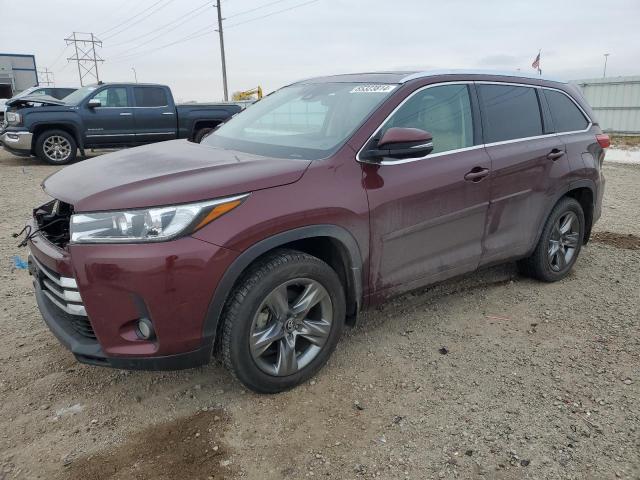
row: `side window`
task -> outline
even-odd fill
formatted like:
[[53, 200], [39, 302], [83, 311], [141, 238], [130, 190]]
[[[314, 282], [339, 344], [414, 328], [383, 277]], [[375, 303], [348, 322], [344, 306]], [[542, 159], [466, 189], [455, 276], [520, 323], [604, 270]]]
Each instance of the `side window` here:
[[438, 153], [473, 146], [473, 127], [470, 98], [467, 85], [454, 85], [444, 85], [428, 88], [418, 92], [411, 97], [391, 116], [383, 127], [382, 132], [389, 128], [398, 127], [418, 128], [430, 132], [433, 137], [434, 148], [432, 153]]
[[483, 120], [484, 143], [489, 143], [536, 136], [543, 134], [542, 123], [537, 95], [534, 88], [528, 87], [507, 85], [479, 84], [478, 88]]
[[128, 97], [127, 93], [127, 89], [123, 87], [109, 87], [99, 92], [91, 98], [96, 99], [100, 101], [102, 107], [110, 107], [121, 108], [128, 107], [129, 105]]
[[553, 90], [543, 89], [543, 91], [548, 103], [556, 132], [567, 132], [583, 130], [588, 127], [588, 121], [575, 103], [564, 94]]
[[163, 107], [168, 105], [167, 95], [163, 88], [155, 87], [134, 87], [134, 94], [137, 107]]

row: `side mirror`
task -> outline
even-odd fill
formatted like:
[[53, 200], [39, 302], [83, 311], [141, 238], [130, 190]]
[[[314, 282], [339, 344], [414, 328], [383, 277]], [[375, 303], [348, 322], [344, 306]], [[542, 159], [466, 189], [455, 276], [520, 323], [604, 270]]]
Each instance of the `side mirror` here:
[[94, 99], [90, 99], [87, 104], [88, 108], [94, 109], [93, 108], [101, 107], [101, 101], [97, 99], [93, 98]]
[[363, 152], [364, 158], [375, 163], [382, 161], [385, 157], [393, 159], [406, 159], [423, 157], [429, 154], [433, 149], [433, 139], [431, 133], [417, 128], [411, 128], [393, 127], [388, 129], [378, 141], [376, 147]]

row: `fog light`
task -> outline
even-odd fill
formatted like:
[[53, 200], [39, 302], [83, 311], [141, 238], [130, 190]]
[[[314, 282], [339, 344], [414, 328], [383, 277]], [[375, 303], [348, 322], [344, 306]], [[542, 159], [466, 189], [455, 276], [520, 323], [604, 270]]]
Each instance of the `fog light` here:
[[14, 140], [18, 140], [19, 138], [19, 136], [17, 135], [8, 133], [7, 136], [9, 139]]
[[155, 336], [155, 332], [152, 324], [150, 320], [146, 318], [143, 318], [138, 321], [137, 326], [137, 333], [140, 338], [146, 340], [152, 340]]

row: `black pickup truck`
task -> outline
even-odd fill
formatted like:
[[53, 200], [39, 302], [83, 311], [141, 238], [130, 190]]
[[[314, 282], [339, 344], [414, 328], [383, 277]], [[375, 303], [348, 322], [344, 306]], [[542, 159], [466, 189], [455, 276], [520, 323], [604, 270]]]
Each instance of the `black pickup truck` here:
[[28, 96], [7, 102], [8, 108], [4, 124], [0, 130], [0, 142], [4, 148], [17, 155], [35, 155], [49, 163], [59, 165], [73, 161], [76, 157], [78, 148], [84, 157], [84, 150], [90, 148], [114, 148], [134, 146], [179, 138], [185, 138], [198, 143], [208, 132], [241, 110], [240, 106], [233, 104], [198, 104], [176, 105], [170, 90], [167, 86], [151, 84], [106, 83], [83, 87], [61, 100], [46, 96]]

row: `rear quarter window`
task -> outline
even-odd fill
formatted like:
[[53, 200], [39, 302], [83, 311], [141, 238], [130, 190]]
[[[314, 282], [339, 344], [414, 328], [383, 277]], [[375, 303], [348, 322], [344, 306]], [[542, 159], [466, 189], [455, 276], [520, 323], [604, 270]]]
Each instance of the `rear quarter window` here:
[[543, 89], [551, 114], [555, 131], [559, 133], [566, 132], [578, 131], [586, 129], [589, 123], [587, 119], [574, 102], [566, 94], [553, 90]]
[[484, 141], [490, 143], [537, 136], [543, 134], [543, 127], [537, 95], [534, 88], [522, 86], [504, 85], [487, 85], [479, 84], [478, 89], [482, 113]]

